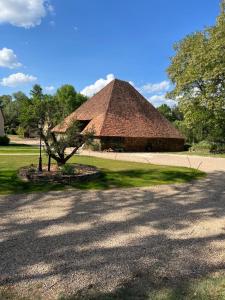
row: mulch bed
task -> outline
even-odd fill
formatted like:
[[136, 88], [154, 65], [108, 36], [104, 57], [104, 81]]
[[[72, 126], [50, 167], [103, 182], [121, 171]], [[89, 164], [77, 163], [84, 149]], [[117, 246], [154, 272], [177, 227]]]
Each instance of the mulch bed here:
[[73, 164], [75, 172], [71, 175], [63, 174], [60, 168], [56, 165], [52, 165], [51, 168], [51, 172], [47, 171], [47, 166], [43, 165], [43, 170], [42, 172], [38, 172], [37, 168], [33, 165], [25, 167], [20, 168], [18, 172], [18, 177], [24, 181], [39, 182], [49, 182], [64, 183], [69, 184], [73, 182], [80, 181], [84, 181], [91, 180], [96, 178], [100, 176], [100, 171], [95, 167], [87, 165], [75, 164]]

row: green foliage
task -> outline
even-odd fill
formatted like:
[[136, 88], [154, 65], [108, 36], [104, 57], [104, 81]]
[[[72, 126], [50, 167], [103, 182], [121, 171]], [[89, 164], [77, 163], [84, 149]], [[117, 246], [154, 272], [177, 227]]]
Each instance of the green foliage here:
[[[51, 128], [42, 131], [41, 135], [43, 140], [45, 144], [45, 149], [48, 155], [49, 155], [56, 161], [58, 165], [64, 165], [78, 150], [81, 146], [87, 143], [90, 144], [93, 139], [93, 132], [89, 132], [83, 133], [81, 136], [80, 132], [79, 123], [77, 122], [72, 122], [68, 129], [67, 129], [66, 133], [62, 134], [55, 134], [57, 133], [51, 131]], [[68, 154], [66, 153], [66, 149], [70, 147], [72, 147], [72, 151]]]
[[93, 151], [101, 151], [101, 147], [100, 143], [96, 142], [92, 142], [89, 146], [88, 148]]
[[50, 95], [44, 94], [41, 86], [36, 84], [33, 87], [30, 92], [30, 98], [20, 91], [11, 95], [4, 95], [0, 96], [0, 107], [2, 107], [5, 119], [5, 129], [7, 134], [15, 134], [18, 130], [22, 133], [21, 128], [23, 128], [23, 133], [25, 137], [35, 136], [38, 134], [37, 125], [40, 120], [48, 121], [47, 127], [53, 127], [87, 100], [88, 98], [76, 92], [73, 86], [69, 85], [65, 85], [58, 89], [55, 95]]
[[87, 97], [86, 97], [81, 94], [77, 94], [77, 93], [74, 87], [71, 85], [66, 84], [66, 85], [61, 86], [57, 91], [55, 97], [58, 106], [61, 113], [61, 117], [64, 118], [71, 113], [87, 100]]
[[44, 95], [43, 94], [43, 90], [41, 86], [37, 84], [35, 84], [30, 92], [31, 97], [34, 99], [42, 100]]
[[191, 151], [210, 151], [210, 150], [212, 146], [213, 145], [209, 142], [204, 140], [196, 144], [193, 144], [191, 148]]
[[5, 127], [6, 133], [12, 133], [10, 132], [14, 129], [15, 130], [19, 123], [18, 119], [19, 115], [19, 109], [17, 101], [13, 101], [12, 96], [8, 95], [4, 95], [0, 96], [0, 104], [2, 108], [4, 115], [5, 123]]
[[88, 100], [88, 97], [83, 95], [79, 93], [77, 93], [76, 96], [76, 105], [74, 109], [74, 110], [78, 108], [80, 106], [86, 101]]
[[5, 146], [9, 145], [10, 139], [6, 136], [0, 136], [0, 146]]
[[66, 164], [62, 166], [61, 169], [61, 173], [64, 175], [74, 175], [74, 166], [70, 164]]
[[206, 141], [202, 141], [200, 142], [192, 145], [191, 150], [192, 151], [196, 152], [209, 153], [221, 154], [225, 153], [225, 143], [213, 142]]
[[19, 92], [15, 93], [11, 96], [12, 95], [6, 95], [0, 96], [0, 104], [3, 110], [5, 122], [5, 127], [6, 133], [11, 134], [15, 134], [18, 126], [20, 125], [20, 119], [22, 111], [22, 107], [25, 106], [25, 107], [29, 105], [29, 99], [24, 93], [19, 91]]
[[141, 272], [141, 278], [131, 281], [122, 284], [112, 291], [108, 292], [101, 291], [95, 287], [85, 288], [80, 290], [75, 294], [62, 295], [58, 300], [225, 300], [224, 284], [225, 278], [224, 274], [209, 275], [196, 278], [191, 278], [189, 276], [176, 282], [175, 280], [168, 279], [167, 282], [160, 285], [155, 277], [149, 275], [149, 269], [148, 272]]
[[16, 133], [19, 137], [23, 138], [25, 134], [25, 131], [23, 127], [19, 126], [17, 129]]
[[[43, 141], [44, 139], [47, 154], [51, 156], [59, 164], [64, 164], [84, 143], [89, 141], [91, 136], [89, 133], [80, 135], [79, 124], [72, 124], [65, 134], [56, 136], [55, 133], [51, 132], [52, 128], [60, 122], [66, 116], [81, 104], [86, 98], [79, 94], [77, 94], [73, 86], [65, 85], [58, 89], [55, 96], [47, 95], [43, 94], [42, 89], [39, 85], [35, 85], [31, 91], [31, 99], [23, 99], [20, 104], [19, 115], [19, 133], [27, 137], [30, 137], [34, 134], [39, 134], [38, 125], [40, 122], [43, 126], [41, 133]], [[66, 148], [73, 147], [72, 151], [68, 156], [66, 153]]]
[[172, 111], [170, 107], [166, 104], [163, 104], [157, 108], [160, 113], [167, 119], [170, 121], [174, 120], [173, 119], [172, 115]]
[[224, 53], [225, 35], [225, 12], [224, 3], [221, 6], [221, 12], [217, 19], [215, 26], [208, 28], [201, 32], [197, 32], [186, 37], [174, 46], [175, 54], [172, 58], [170, 67], [168, 69], [168, 74], [171, 80], [174, 85], [174, 89], [166, 95], [170, 98], [178, 99], [179, 107], [184, 116], [184, 126], [187, 130], [189, 134], [188, 139], [192, 136], [193, 140], [198, 141], [205, 139], [212, 141], [225, 141], [225, 57]]
[[[201, 178], [204, 174], [202, 172], [182, 167], [159, 166], [145, 163], [137, 163], [89, 157], [81, 156], [78, 156], [71, 158], [71, 163], [85, 164], [95, 166], [101, 169], [102, 173], [101, 177], [89, 182], [71, 182], [70, 187], [85, 189], [102, 189], [122, 187], [152, 186], [160, 184], [180, 183], [187, 182], [194, 179]], [[37, 166], [38, 160], [38, 155], [20, 155], [20, 157], [11, 155], [9, 156], [5, 155], [0, 160], [0, 194], [13, 194], [29, 192], [42, 191], [59, 190], [68, 187], [62, 184], [48, 183], [34, 183], [21, 181], [17, 176], [17, 170], [21, 167], [33, 164]], [[43, 163], [47, 164], [47, 157], [43, 157]]]
[[171, 122], [172, 122], [184, 119], [183, 118], [183, 115], [179, 109], [178, 106], [170, 107], [167, 104], [163, 104], [157, 108], [160, 113], [167, 119]]
[[220, 154], [224, 154], [225, 152], [225, 143], [212, 143], [210, 150], [211, 153]]

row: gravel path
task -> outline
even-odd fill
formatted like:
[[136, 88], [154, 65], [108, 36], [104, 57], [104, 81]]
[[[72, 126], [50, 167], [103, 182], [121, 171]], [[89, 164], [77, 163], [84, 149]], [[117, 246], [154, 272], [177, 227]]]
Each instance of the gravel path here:
[[148, 163], [165, 165], [178, 166], [182, 166], [186, 167], [197, 168], [203, 171], [208, 172], [221, 171], [225, 171], [225, 158], [206, 157], [202, 156], [188, 155], [180, 154], [158, 153], [130, 153], [122, 152], [124, 153], [106, 152], [100, 152], [84, 150], [80, 152], [80, 155], [94, 156], [97, 157], [112, 159], [130, 161]]
[[26, 145], [33, 146], [39, 145], [39, 138], [22, 138], [16, 135], [9, 135], [10, 139], [10, 142], [12, 142], [16, 144], [22, 144]]
[[36, 292], [41, 294], [44, 299], [55, 299], [59, 293], [76, 292], [83, 289], [96, 289], [104, 292], [116, 289], [123, 283], [134, 285], [137, 281], [141, 282], [140, 288], [144, 289], [145, 281], [161, 284], [167, 282], [174, 283], [186, 278], [188, 279], [224, 270], [225, 266], [225, 160], [213, 163], [207, 178], [193, 183], [182, 185], [160, 186], [151, 188], [121, 189], [102, 191], [84, 191], [76, 190], [0, 197], [0, 286], [12, 284], [23, 294]]

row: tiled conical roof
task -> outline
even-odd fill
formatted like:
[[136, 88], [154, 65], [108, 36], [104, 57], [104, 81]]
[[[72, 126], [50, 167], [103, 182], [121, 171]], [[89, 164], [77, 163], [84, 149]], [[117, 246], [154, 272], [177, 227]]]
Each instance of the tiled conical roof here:
[[163, 116], [159, 112], [155, 107], [151, 104], [131, 85], [128, 82], [115, 79], [71, 114], [60, 124], [55, 127], [52, 131], [64, 133], [74, 120], [87, 121], [89, 122], [83, 131], [94, 130], [96, 136], [126, 137], [163, 138], [175, 138], [182, 139], [184, 138], [176, 128]]

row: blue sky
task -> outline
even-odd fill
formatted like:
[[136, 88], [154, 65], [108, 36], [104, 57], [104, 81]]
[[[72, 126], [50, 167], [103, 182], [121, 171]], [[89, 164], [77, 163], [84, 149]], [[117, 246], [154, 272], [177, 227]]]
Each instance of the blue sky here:
[[166, 72], [169, 62], [169, 57], [173, 55], [173, 44], [188, 34], [214, 24], [216, 17], [219, 13], [219, 0], [191, 0], [187, 1], [175, 0], [67, 0], [53, 0], [49, 1], [39, 0], [0, 0], [0, 95], [21, 90], [28, 93], [34, 83], [39, 83], [48, 91], [54, 92], [59, 86], [66, 83], [73, 84], [77, 90], [90, 95], [102, 87], [114, 77], [132, 82], [153, 104], [158, 105], [164, 102], [164, 94], [170, 88]]

